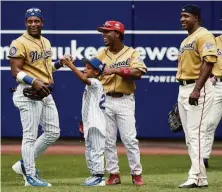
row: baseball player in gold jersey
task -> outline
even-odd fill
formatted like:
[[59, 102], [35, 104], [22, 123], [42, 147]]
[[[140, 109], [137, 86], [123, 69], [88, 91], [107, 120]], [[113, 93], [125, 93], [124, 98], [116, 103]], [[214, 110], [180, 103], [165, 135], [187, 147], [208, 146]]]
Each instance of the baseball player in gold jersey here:
[[209, 115], [209, 110], [213, 101], [212, 84], [209, 79], [213, 67], [217, 60], [216, 44], [215, 37], [206, 29], [200, 26], [200, 21], [201, 17], [200, 12], [200, 8], [194, 5], [185, 5], [181, 12], [181, 24], [183, 29], [188, 31], [188, 37], [185, 38], [181, 44], [178, 59], [178, 69], [176, 77], [180, 84], [178, 99], [178, 104], [181, 120], [185, 134], [186, 142], [188, 148], [188, 152], [192, 163], [187, 181], [179, 186], [181, 188], [186, 188], [207, 187], [208, 185], [206, 170], [203, 161], [203, 155], [204, 137], [207, 127], [207, 122]]
[[140, 153], [138, 145], [138, 141], [136, 138], [135, 115], [135, 103], [134, 92], [136, 87], [134, 80], [136, 79], [140, 79], [142, 75], [147, 72], [146, 66], [141, 58], [139, 53], [134, 50], [134, 49], [123, 44], [124, 32], [124, 25], [117, 21], [107, 21], [102, 27], [98, 27], [97, 30], [103, 34], [104, 41], [106, 48], [98, 53], [96, 57], [102, 61], [106, 66], [101, 79], [100, 79], [104, 87], [106, 94], [106, 118], [107, 122], [105, 155], [106, 159], [106, 169], [110, 175], [108, 180], [105, 184], [109, 185], [121, 183], [119, 171], [117, 151], [116, 148], [117, 128], [119, 128], [121, 139], [126, 148], [129, 164], [131, 170], [132, 180], [135, 185], [143, 185], [144, 183], [142, 179], [142, 167], [140, 161]]
[[[15, 106], [19, 109], [23, 131], [22, 148], [21, 146], [22, 159], [14, 164], [11, 168], [18, 174], [23, 175], [25, 182], [25, 186], [51, 186], [51, 184], [39, 178], [38, 173], [35, 168], [35, 159], [42, 153], [60, 137], [59, 119], [57, 109], [49, 88], [53, 83], [52, 72], [61, 67], [60, 62], [58, 61], [52, 64], [51, 55], [52, 57], [51, 46], [49, 40], [40, 35], [44, 20], [42, 16], [41, 10], [37, 8], [29, 8], [25, 14], [25, 23], [27, 30], [25, 33], [11, 43], [10, 48], [9, 55], [12, 74], [19, 84], [13, 95], [13, 101]], [[39, 101], [33, 100], [23, 95], [23, 89], [31, 86], [45, 97]], [[44, 132], [37, 140], [38, 127], [40, 123]]]
[[209, 116], [208, 123], [207, 131], [205, 135], [204, 151], [204, 155], [203, 155], [205, 167], [208, 168], [209, 164], [208, 165], [208, 160], [210, 157], [214, 140], [215, 132], [218, 125], [222, 117], [222, 35], [221, 35], [217, 37], [216, 36], [217, 49], [217, 53], [218, 57], [217, 62], [214, 66], [212, 73], [214, 75], [212, 79], [213, 86], [214, 98], [213, 104], [211, 108], [211, 111]]

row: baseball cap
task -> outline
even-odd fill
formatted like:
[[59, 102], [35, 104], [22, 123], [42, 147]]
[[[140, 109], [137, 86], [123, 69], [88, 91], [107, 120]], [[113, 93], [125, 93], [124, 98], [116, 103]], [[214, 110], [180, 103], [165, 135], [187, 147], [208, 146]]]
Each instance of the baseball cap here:
[[182, 9], [182, 12], [185, 12], [190, 13], [196, 16], [198, 16], [199, 19], [201, 19], [201, 10], [198, 6], [190, 4], [185, 5]]
[[105, 24], [104, 23], [102, 27], [98, 27], [97, 29], [99, 32], [108, 31], [106, 30], [113, 31], [117, 31], [123, 34], [124, 34], [124, 26], [121, 22], [117, 21], [106, 21]]
[[29, 17], [34, 16], [38, 17], [43, 20], [43, 16], [41, 10], [38, 8], [31, 8], [27, 10], [25, 14], [25, 19], [27, 19]]
[[97, 58], [93, 58], [89, 60], [85, 58], [84, 59], [83, 57], [82, 62], [86, 64], [87, 63], [92, 65], [94, 67], [92, 68], [98, 69], [100, 73], [102, 73], [105, 67], [105, 64], [101, 63], [103, 62]]

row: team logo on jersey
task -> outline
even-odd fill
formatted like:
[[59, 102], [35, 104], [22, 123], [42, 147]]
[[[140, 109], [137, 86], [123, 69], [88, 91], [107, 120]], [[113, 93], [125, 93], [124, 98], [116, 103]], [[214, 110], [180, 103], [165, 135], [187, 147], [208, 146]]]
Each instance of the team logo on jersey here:
[[14, 56], [17, 52], [17, 48], [14, 46], [10, 48], [9, 53], [10, 56]]
[[118, 62], [110, 65], [110, 68], [118, 68], [125, 67], [129, 67], [129, 65], [131, 60], [129, 57], [127, 60]]
[[195, 48], [195, 43], [197, 42], [193, 41], [192, 43], [187, 44], [180, 48], [180, 53], [182, 53], [186, 50], [194, 50]]
[[207, 42], [205, 43], [203, 48], [207, 50], [215, 48], [215, 45], [214, 44], [210, 42]]

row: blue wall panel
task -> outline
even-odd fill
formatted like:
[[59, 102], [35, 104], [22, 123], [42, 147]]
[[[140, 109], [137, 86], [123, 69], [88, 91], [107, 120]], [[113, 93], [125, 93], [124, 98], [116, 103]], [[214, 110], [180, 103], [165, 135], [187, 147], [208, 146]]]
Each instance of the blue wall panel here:
[[[185, 4], [190, 3], [199, 5], [202, 9], [202, 17], [204, 21], [204, 26], [211, 30], [221, 30], [219, 20], [222, 16], [222, 2], [153, 2], [137, 1], [133, 2], [129, 1], [119, 2], [70, 2], [54, 1], [46, 2], [8, 2], [2, 2], [1, 11], [1, 30], [25, 30], [24, 21], [24, 14], [27, 9], [31, 7], [38, 7], [42, 10], [45, 19], [44, 30], [94, 30], [107, 20], [118, 20], [124, 23], [126, 30], [154, 30], [158, 32], [168, 30], [181, 30], [180, 23], [180, 10]], [[136, 126], [139, 137], [152, 138], [179, 138], [184, 137], [184, 133], [173, 134], [169, 129], [167, 122], [167, 115], [172, 106], [177, 101], [178, 85], [175, 80], [176, 71], [165, 71], [149, 71], [144, 78], [137, 82], [136, 99]], [[77, 128], [78, 122], [81, 118], [81, 99], [84, 86], [70, 71], [60, 71], [54, 73], [55, 83], [53, 94], [59, 113], [61, 129], [61, 136], [70, 137], [78, 137], [79, 135]], [[177, 68], [177, 54], [180, 43], [187, 36], [184, 34], [126, 34], [124, 42], [128, 45], [136, 48], [141, 54], [148, 68]], [[76, 66], [83, 67], [79, 60], [83, 57], [91, 57], [89, 49], [95, 53], [103, 46], [103, 37], [99, 34], [94, 34], [90, 35], [84, 34], [44, 34], [50, 40], [54, 51], [54, 60], [58, 59], [61, 55], [70, 50], [73, 56], [76, 57]], [[12, 100], [12, 94], [7, 90], [11, 87], [15, 87], [16, 83], [12, 77], [9, 68], [5, 70], [1, 69], [1, 107], [2, 111], [1, 116], [1, 126], [2, 136], [9, 136], [14, 137], [23, 135], [22, 134], [19, 112], [13, 105]], [[0, 57], [2, 67], [9, 67], [9, 60], [6, 59], [4, 49], [8, 49], [11, 40], [17, 38], [20, 34], [7, 34], [1, 34], [1, 50]], [[216, 136], [222, 138], [222, 124], [217, 129]], [[160, 12], [160, 6], [163, 7]]]

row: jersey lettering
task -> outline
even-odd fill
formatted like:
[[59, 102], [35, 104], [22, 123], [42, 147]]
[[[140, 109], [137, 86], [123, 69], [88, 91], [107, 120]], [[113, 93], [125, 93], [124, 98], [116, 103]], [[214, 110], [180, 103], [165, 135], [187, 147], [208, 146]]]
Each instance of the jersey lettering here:
[[130, 62], [130, 58], [126, 59], [128, 60], [118, 62], [110, 65], [110, 68], [118, 68], [125, 67], [129, 67]]

